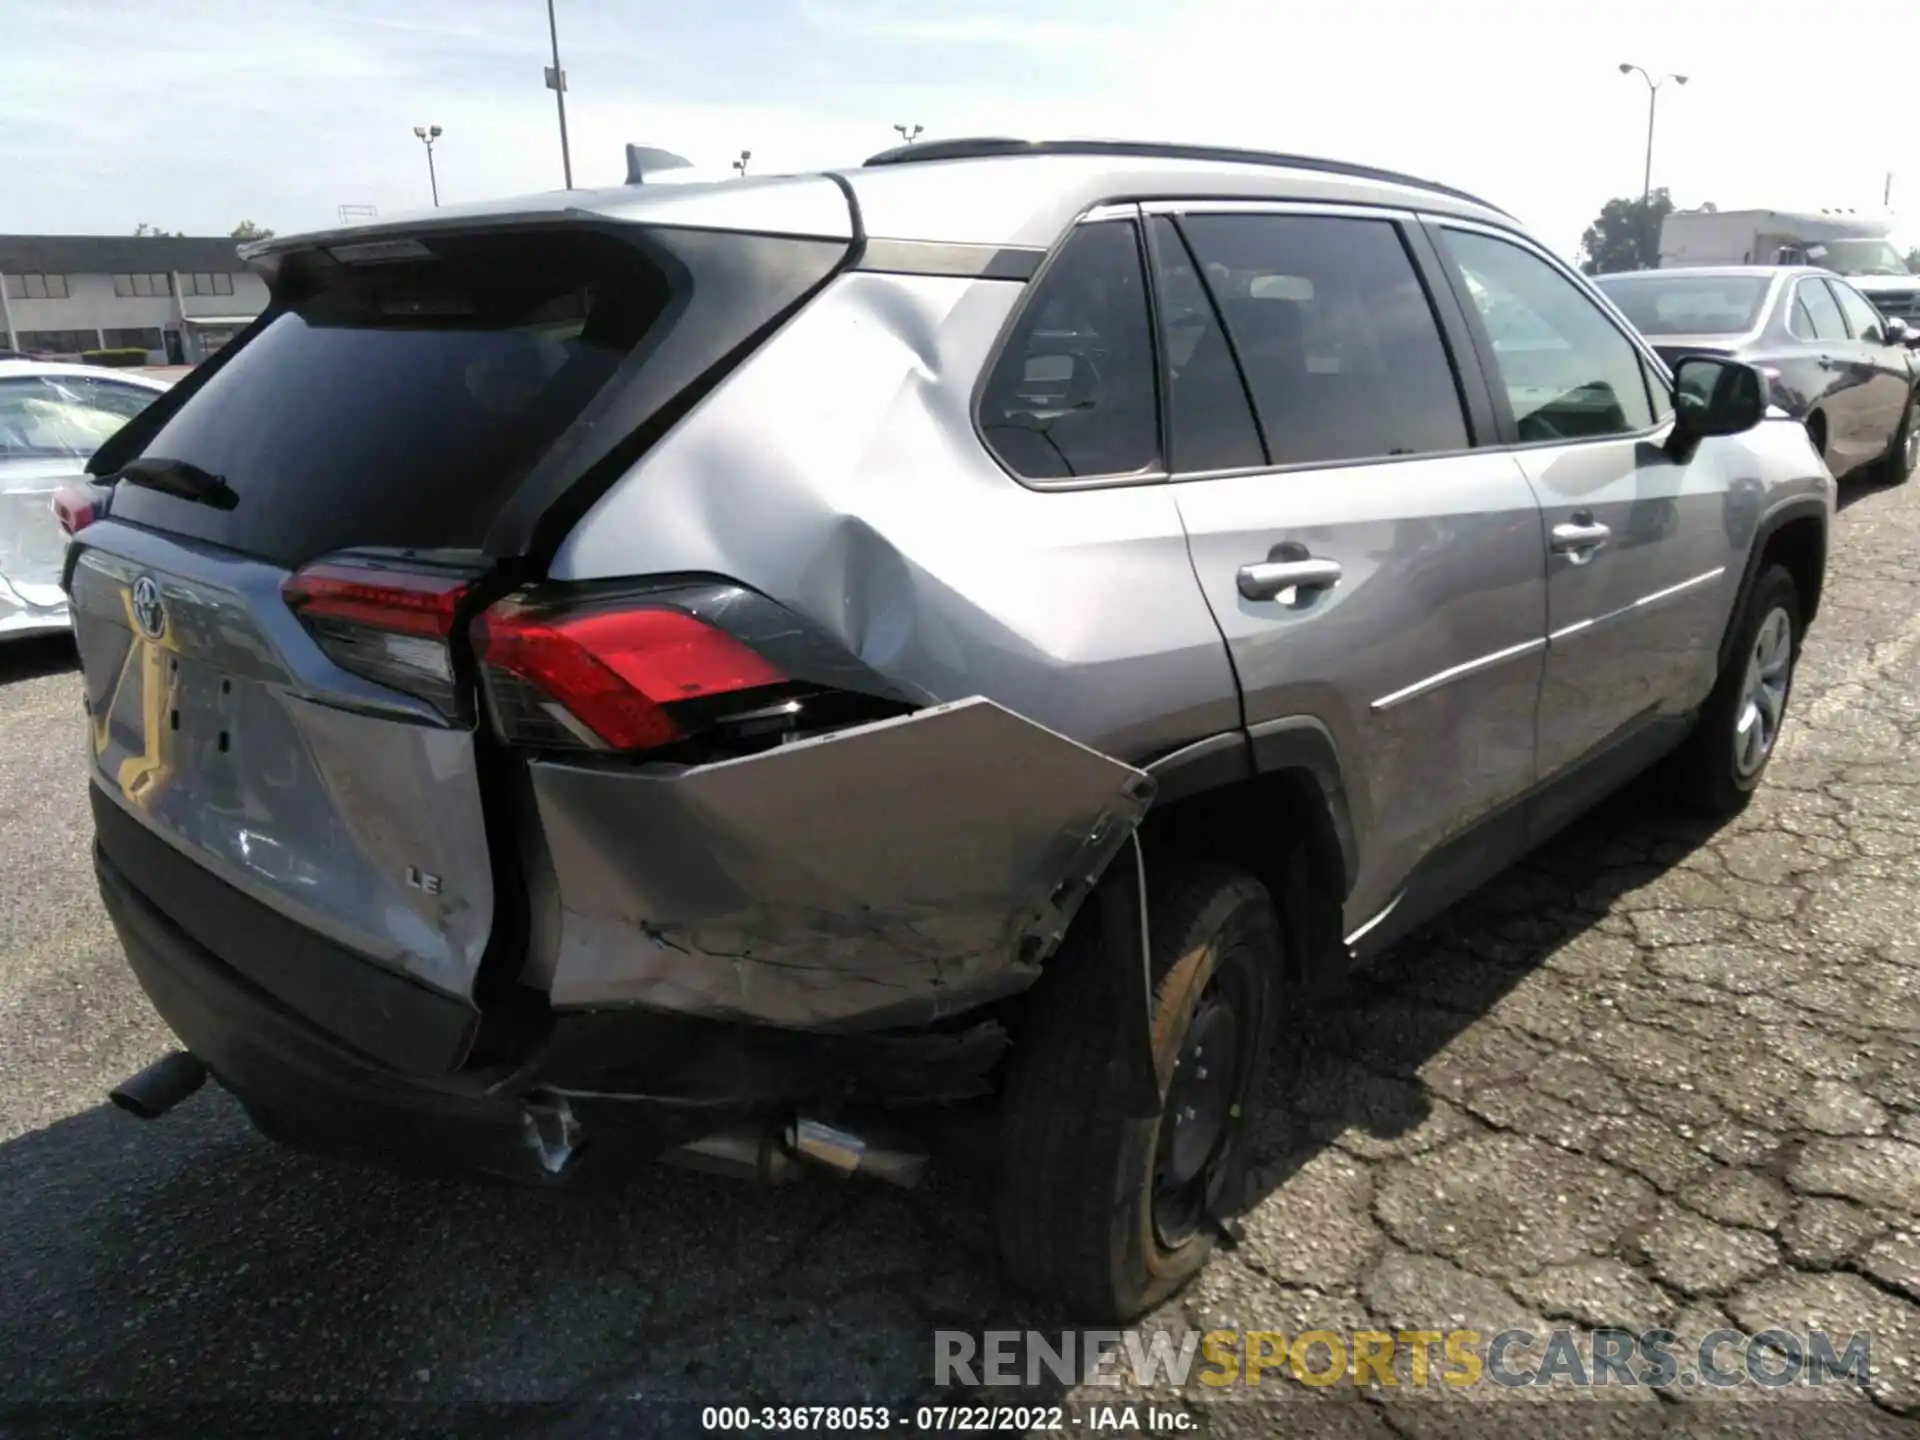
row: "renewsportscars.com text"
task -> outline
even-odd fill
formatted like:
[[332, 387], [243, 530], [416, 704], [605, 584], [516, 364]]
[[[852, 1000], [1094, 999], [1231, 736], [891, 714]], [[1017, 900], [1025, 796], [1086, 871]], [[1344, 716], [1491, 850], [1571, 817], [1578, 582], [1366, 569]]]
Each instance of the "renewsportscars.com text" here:
[[1095, 1385], [1222, 1389], [1291, 1380], [1310, 1386], [1449, 1387], [1711, 1387], [1864, 1386], [1871, 1373], [1872, 1336], [1863, 1332], [1716, 1329], [1691, 1345], [1667, 1329], [1557, 1329], [1549, 1331], [1406, 1330], [1190, 1331], [1178, 1337], [1166, 1332], [935, 1331], [934, 1379], [941, 1386]]

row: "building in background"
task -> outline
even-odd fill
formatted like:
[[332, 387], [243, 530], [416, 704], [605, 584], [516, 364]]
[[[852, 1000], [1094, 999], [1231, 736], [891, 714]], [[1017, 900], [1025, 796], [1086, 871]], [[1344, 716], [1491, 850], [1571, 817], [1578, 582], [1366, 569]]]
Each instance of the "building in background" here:
[[268, 305], [267, 284], [238, 260], [236, 240], [226, 237], [0, 235], [0, 347], [34, 355], [65, 357], [96, 349], [142, 348], [151, 364], [194, 364], [214, 353]]

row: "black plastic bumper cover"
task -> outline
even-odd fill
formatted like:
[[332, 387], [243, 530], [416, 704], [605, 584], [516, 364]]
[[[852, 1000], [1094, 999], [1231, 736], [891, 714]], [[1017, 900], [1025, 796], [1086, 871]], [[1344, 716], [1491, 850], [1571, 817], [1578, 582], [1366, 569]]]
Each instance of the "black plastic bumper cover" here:
[[136, 977], [162, 1019], [270, 1135], [307, 1148], [375, 1154], [424, 1165], [447, 1166], [539, 1182], [552, 1178], [526, 1105], [516, 1097], [486, 1094], [479, 1084], [431, 1083], [391, 1072], [337, 1043], [288, 1012], [267, 994], [213, 956], [144, 897], [98, 846], [94, 856], [102, 897]]

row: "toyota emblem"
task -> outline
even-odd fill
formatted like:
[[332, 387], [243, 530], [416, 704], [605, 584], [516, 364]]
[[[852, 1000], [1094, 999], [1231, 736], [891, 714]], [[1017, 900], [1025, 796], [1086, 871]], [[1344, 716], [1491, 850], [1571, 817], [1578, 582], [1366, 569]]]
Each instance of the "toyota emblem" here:
[[166, 614], [159, 585], [151, 576], [143, 575], [136, 580], [132, 589], [132, 608], [134, 620], [143, 634], [152, 639], [158, 639], [163, 635], [166, 625]]

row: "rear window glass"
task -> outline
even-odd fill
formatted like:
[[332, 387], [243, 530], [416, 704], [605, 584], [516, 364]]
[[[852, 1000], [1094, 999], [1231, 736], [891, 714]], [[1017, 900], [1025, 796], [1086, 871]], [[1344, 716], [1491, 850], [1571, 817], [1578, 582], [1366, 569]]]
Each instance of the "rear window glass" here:
[[22, 376], [0, 379], [0, 459], [84, 459], [161, 392], [82, 377], [54, 376]]
[[1756, 326], [1771, 281], [1761, 277], [1688, 277], [1672, 278], [1599, 279], [1596, 285], [1643, 335], [1720, 334], [1744, 334]]
[[430, 258], [351, 265], [297, 256], [279, 287], [284, 308], [149, 439], [144, 456], [182, 461], [224, 479], [239, 499], [227, 512], [135, 486], [122, 486], [114, 502], [116, 516], [209, 540], [290, 566], [348, 546], [477, 548], [514, 488], [602, 388], [663, 312], [669, 288], [659, 270], [633, 247], [605, 235], [546, 235], [435, 240]]

